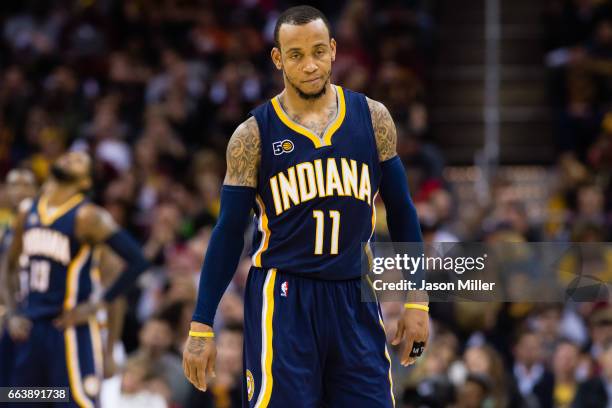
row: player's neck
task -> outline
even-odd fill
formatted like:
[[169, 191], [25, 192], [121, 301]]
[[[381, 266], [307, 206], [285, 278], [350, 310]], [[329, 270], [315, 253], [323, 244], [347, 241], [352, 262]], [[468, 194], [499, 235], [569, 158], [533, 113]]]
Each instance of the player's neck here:
[[80, 192], [78, 190], [76, 187], [70, 186], [55, 185], [45, 191], [44, 196], [46, 197], [48, 205], [51, 207], [56, 207], [61, 205], [69, 199]]
[[326, 91], [321, 97], [314, 99], [305, 99], [301, 97], [295, 89], [293, 89], [291, 85], [287, 86], [280, 95], [281, 100], [284, 108], [292, 113], [299, 114], [321, 111], [331, 104], [335, 103], [336, 95], [334, 90], [330, 82], [326, 83]]

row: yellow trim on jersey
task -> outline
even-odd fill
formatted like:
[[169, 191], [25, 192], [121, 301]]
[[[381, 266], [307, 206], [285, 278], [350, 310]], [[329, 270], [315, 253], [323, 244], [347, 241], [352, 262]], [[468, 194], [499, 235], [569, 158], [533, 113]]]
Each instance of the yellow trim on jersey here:
[[342, 88], [336, 85], [333, 85], [337, 91], [338, 111], [336, 117], [330, 125], [325, 130], [323, 138], [323, 143], [321, 140], [315, 133], [292, 120], [285, 112], [280, 104], [278, 96], [272, 99], [271, 102], [276, 113], [280, 120], [289, 128], [311, 140], [315, 147], [318, 148], [331, 145], [332, 136], [343, 123], [346, 113], [346, 107], [344, 94]]
[[267, 250], [271, 233], [268, 226], [268, 220], [265, 209], [265, 206], [260, 196], [256, 196], [256, 201], [259, 207], [260, 213], [258, 223], [259, 231], [263, 233], [260, 245], [257, 250], [253, 255], [252, 260], [254, 267], [262, 267], [261, 260], [261, 255]]
[[388, 375], [390, 386], [390, 393], [393, 404], [393, 407], [395, 407], [395, 399], [393, 391], [392, 364], [390, 356], [388, 350], [386, 342], [386, 330], [381, 314], [379, 306], [380, 305], [378, 301], [376, 291], [370, 278], [367, 274], [366, 279], [372, 289], [373, 293], [377, 306], [377, 311], [379, 322], [385, 336], [385, 356], [389, 364]]
[[78, 283], [80, 272], [90, 253], [90, 245], [82, 245], [75, 258], [71, 262], [68, 267], [66, 282], [66, 289], [63, 306], [64, 310], [72, 309], [77, 305]]
[[273, 331], [274, 295], [274, 289], [276, 274], [277, 270], [273, 268], [268, 271], [263, 288], [262, 313], [261, 327], [262, 333], [261, 376], [261, 386], [257, 401], [254, 408], [266, 408], [270, 401], [273, 384], [272, 368], [273, 352], [272, 342], [273, 336]]
[[344, 95], [342, 88], [339, 86], [335, 86], [337, 91], [338, 101], [338, 111], [336, 119], [333, 122], [326, 130], [324, 136], [324, 141], [325, 145], [331, 145], [331, 139], [333, 135], [341, 125], [344, 120], [346, 112], [346, 107]]
[[84, 408], [94, 408], [94, 404], [86, 395], [84, 391], [80, 369], [79, 365], [78, 350], [76, 339], [76, 331], [74, 327], [70, 327], [64, 330], [65, 349], [66, 359], [71, 395], [79, 407]]
[[[385, 356], [389, 363], [388, 375], [390, 386], [390, 390], [391, 398], [393, 403], [393, 407], [395, 407], [395, 399], [393, 391], [392, 366], [391, 368], [392, 363], [388, 350], [386, 342], [386, 329], [380, 313], [380, 309], [376, 312], [378, 312], [379, 323], [382, 328], [385, 335]], [[378, 307], [378, 302], [376, 299], [377, 305]]]
[[80, 203], [84, 198], [82, 194], [76, 194], [70, 198], [61, 205], [55, 209], [55, 211], [51, 214], [49, 214], [48, 205], [48, 198], [45, 196], [41, 196], [38, 203], [37, 209], [41, 223], [44, 225], [49, 225], [65, 214], [70, 210]]
[[102, 246], [97, 244], [92, 251], [92, 261], [90, 271], [92, 282], [96, 285], [95, 289], [98, 290], [102, 288], [101, 269], [101, 262]]

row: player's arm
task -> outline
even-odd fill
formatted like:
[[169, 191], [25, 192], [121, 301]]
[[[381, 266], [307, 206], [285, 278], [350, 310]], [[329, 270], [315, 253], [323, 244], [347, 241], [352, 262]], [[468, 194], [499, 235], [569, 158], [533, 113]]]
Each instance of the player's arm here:
[[14, 231], [11, 243], [6, 255], [0, 262], [0, 280], [1, 294], [5, 303], [8, 326], [10, 336], [16, 341], [22, 341], [28, 338], [31, 327], [31, 322], [26, 318], [19, 315], [16, 309], [16, 296], [19, 291], [19, 261], [22, 251], [22, 241], [25, 222], [31, 203], [21, 205], [14, 225]]
[[[113, 356], [114, 346], [121, 338], [127, 304], [125, 296], [120, 296], [106, 306], [107, 326], [106, 341], [104, 345], [104, 378], [111, 378], [115, 373], [115, 362]], [[124, 269], [124, 264], [118, 256], [105, 245], [100, 250], [99, 266], [101, 282], [104, 288], [108, 288], [118, 277], [120, 271]]]
[[[368, 98], [367, 100], [372, 120], [382, 175], [379, 190], [382, 199], [385, 205], [390, 238], [394, 242], [411, 242], [422, 243], [423, 239], [416, 210], [411, 198], [404, 167], [396, 151], [397, 135], [395, 124], [387, 108], [381, 103]], [[427, 341], [429, 328], [428, 315], [422, 310], [411, 308], [407, 308], [399, 321], [396, 335], [392, 343], [397, 346], [403, 338], [407, 339], [401, 357], [402, 364], [410, 364], [415, 361], [412, 357], [420, 355], [419, 352], [413, 353], [413, 344], [419, 349], [418, 345]], [[419, 291], [410, 291], [407, 307], [416, 304], [428, 310], [427, 293]], [[422, 270], [415, 280], [423, 279]]]
[[193, 316], [188, 339], [183, 352], [183, 367], [187, 378], [199, 389], [206, 390], [206, 376], [214, 374], [214, 369], [216, 350], [214, 342], [211, 337], [197, 337], [201, 336], [211, 336], [214, 317], [220, 300], [235, 272], [244, 246], [244, 232], [249, 222], [251, 209], [255, 198], [258, 171], [261, 154], [259, 130], [255, 118], [251, 117], [237, 128], [229, 141], [226, 155], [227, 169], [221, 193], [221, 206], [219, 218], [212, 233], [201, 271], [197, 302]]
[[110, 214], [104, 209], [93, 204], [87, 204], [80, 208], [77, 214], [75, 232], [78, 239], [84, 244], [95, 245], [105, 244], [125, 261], [126, 267], [122, 272], [104, 292], [101, 299], [81, 305], [74, 310], [65, 312], [55, 321], [59, 328], [81, 323], [97, 310], [108, 305], [120, 295], [126, 292], [136, 280], [139, 275], [148, 268], [148, 264], [143, 255], [139, 245], [131, 235], [117, 225]]
[[382, 175], [379, 191], [386, 208], [389, 233], [393, 242], [422, 242], [423, 240], [415, 207], [411, 199], [404, 167], [396, 151], [397, 139], [396, 127], [387, 108], [381, 103], [368, 98], [368, 103], [371, 114]]
[[23, 210], [18, 213], [14, 226], [14, 231], [12, 240], [6, 255], [2, 259], [0, 263], [0, 278], [1, 290], [0, 294], [2, 297], [9, 315], [14, 313], [16, 304], [15, 297], [18, 292], [18, 280], [19, 260], [22, 250], [22, 244], [23, 230], [27, 211]]

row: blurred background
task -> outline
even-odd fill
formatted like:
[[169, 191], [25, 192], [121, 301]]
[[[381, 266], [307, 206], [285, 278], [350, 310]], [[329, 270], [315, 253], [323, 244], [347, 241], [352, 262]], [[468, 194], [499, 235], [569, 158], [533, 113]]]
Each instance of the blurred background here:
[[[114, 406], [123, 398], [134, 406], [239, 407], [242, 383], [242, 297], [250, 261], [247, 252], [221, 304], [216, 323], [218, 349], [217, 376], [205, 395], [189, 385], [182, 374], [181, 351], [193, 308], [201, 262], [219, 209], [219, 193], [224, 173], [224, 148], [235, 127], [245, 119], [249, 110], [282, 90], [282, 79], [269, 60], [274, 23], [281, 11], [299, 2], [277, 0], [26, 0], [0, 2], [0, 177], [15, 167], [31, 168], [40, 184], [48, 177], [50, 164], [66, 149], [87, 150], [95, 159], [94, 200], [107, 208], [120, 223], [138, 237], [153, 265], [129, 296], [123, 334], [115, 349], [117, 367], [102, 388], [103, 405]], [[398, 151], [405, 165], [426, 241], [595, 242], [612, 239], [612, 2], [603, 0], [349, 0], [309, 2], [329, 17], [339, 48], [332, 81], [381, 101], [390, 109], [398, 129]], [[400, 367], [396, 350], [392, 350], [395, 393], [398, 407], [572, 407], [612, 407], [612, 305], [605, 302], [567, 304], [461, 303], [432, 305], [432, 336], [427, 353], [411, 368]], [[612, 252], [594, 254], [587, 272], [605, 282], [612, 281]], [[389, 336], [393, 335], [401, 304], [382, 304]], [[0, 224], [8, 225], [13, 217], [5, 187], [0, 186]], [[385, 240], [384, 207], [379, 203], [377, 235]], [[100, 268], [118, 269], [117, 260], [107, 253]]]

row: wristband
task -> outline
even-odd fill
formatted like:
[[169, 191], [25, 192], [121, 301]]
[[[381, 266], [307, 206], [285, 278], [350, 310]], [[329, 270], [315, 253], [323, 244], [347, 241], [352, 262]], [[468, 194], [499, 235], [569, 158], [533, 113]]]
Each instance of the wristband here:
[[427, 312], [429, 312], [429, 306], [415, 303], [405, 303], [404, 306], [405, 309], [414, 309], [421, 310]]
[[214, 338], [214, 332], [209, 332], [191, 331], [191, 329], [189, 332], [189, 336], [193, 337], [208, 338]]

